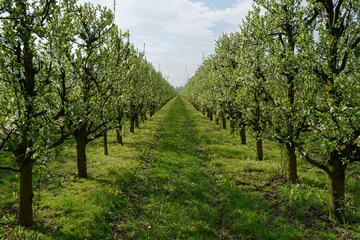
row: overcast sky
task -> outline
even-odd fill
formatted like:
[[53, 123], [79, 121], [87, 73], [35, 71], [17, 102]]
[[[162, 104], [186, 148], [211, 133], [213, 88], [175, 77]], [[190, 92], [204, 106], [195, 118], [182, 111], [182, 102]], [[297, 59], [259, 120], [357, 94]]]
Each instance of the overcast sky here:
[[[243, 18], [251, 8], [252, 0], [144, 0], [116, 0], [116, 24], [123, 30], [130, 30], [130, 41], [138, 48], [142, 50], [145, 42], [145, 49], [147, 60], [152, 63], [157, 70], [160, 69], [164, 75], [169, 77], [168, 82], [174, 86], [185, 85], [187, 78], [187, 73], [190, 78], [201, 63], [203, 57], [213, 53], [216, 39], [224, 32], [230, 32], [237, 29]], [[99, 4], [109, 7], [113, 9], [113, 0], [85, 0], [94, 4]]]

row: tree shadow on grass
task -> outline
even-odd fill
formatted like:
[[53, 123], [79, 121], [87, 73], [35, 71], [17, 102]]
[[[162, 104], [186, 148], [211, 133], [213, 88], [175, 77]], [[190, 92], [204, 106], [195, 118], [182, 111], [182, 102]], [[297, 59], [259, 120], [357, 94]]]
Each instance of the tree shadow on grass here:
[[144, 139], [131, 145], [141, 150], [141, 154], [135, 159], [136, 167], [130, 171], [119, 171], [109, 169], [109, 178], [92, 177], [88, 180], [95, 182], [102, 188], [90, 190], [88, 198], [80, 199], [84, 202], [89, 201], [93, 203], [93, 207], [102, 209], [93, 213], [81, 227], [81, 222], [75, 224], [72, 229], [67, 229], [65, 223], [50, 235], [54, 239], [199, 239], [296, 239], [298, 235], [295, 228], [289, 225], [284, 217], [283, 222], [275, 223], [269, 214], [271, 203], [256, 196], [249, 192], [242, 191], [233, 181], [223, 168], [213, 166], [205, 150], [199, 143], [196, 130], [180, 100], [176, 100], [163, 125], [155, 134], [154, 140]]
[[162, 139], [157, 148], [157, 154], [151, 154], [151, 150], [141, 156], [139, 168], [135, 174], [125, 179], [120, 175], [113, 174], [121, 191], [109, 194], [104, 202], [112, 214], [105, 213], [99, 218], [104, 218], [106, 232], [110, 232], [114, 238], [127, 239], [232, 239], [277, 239], [281, 238], [286, 239], [296, 238], [296, 234], [292, 234], [294, 228], [288, 228], [286, 224], [274, 225], [267, 211], [264, 211], [252, 200], [253, 196], [249, 196], [234, 184], [226, 175], [222, 169], [214, 169], [207, 155], [196, 140], [194, 126], [189, 122], [187, 112], [178, 105], [178, 109], [169, 113], [166, 127], [162, 129], [158, 137]]

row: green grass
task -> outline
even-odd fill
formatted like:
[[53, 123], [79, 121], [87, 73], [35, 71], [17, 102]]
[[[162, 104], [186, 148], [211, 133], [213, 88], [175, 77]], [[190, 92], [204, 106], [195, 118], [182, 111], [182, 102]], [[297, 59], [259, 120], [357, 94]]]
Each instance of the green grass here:
[[185, 102], [188, 112], [193, 118], [204, 149], [209, 155], [211, 159], [211, 165], [215, 166], [225, 173], [227, 181], [241, 188], [243, 193], [257, 208], [257, 213], [265, 217], [264, 222], [266, 226], [259, 227], [258, 231], [262, 232], [261, 228], [271, 228], [272, 233], [267, 236], [256, 233], [250, 235], [257, 238], [276, 239], [360, 239], [359, 225], [360, 221], [359, 205], [360, 169], [359, 164], [354, 164], [347, 172], [347, 191], [348, 209], [351, 214], [352, 218], [347, 220], [350, 224], [343, 226], [338, 226], [328, 220], [328, 177], [324, 172], [312, 166], [302, 159], [298, 159], [299, 184], [286, 184], [285, 177], [286, 172], [285, 151], [279, 144], [264, 140], [264, 161], [255, 161], [255, 139], [251, 137], [251, 131], [247, 132], [248, 145], [239, 145], [240, 137], [236, 135], [231, 136], [228, 130], [224, 130], [197, 111], [189, 104]]
[[[248, 145], [240, 145], [238, 135], [233, 136], [206, 118], [182, 98], [178, 97], [171, 101], [152, 118], [142, 125], [135, 134], [126, 134], [123, 147], [110, 143], [109, 156], [104, 156], [100, 140], [90, 144], [87, 150], [89, 179], [79, 179], [75, 177], [76, 169], [75, 147], [73, 141], [69, 141], [68, 146], [55, 161], [48, 164], [48, 168], [35, 171], [35, 203], [36, 223], [33, 227], [25, 229], [16, 225], [17, 199], [17, 174], [1, 172], [0, 181], [0, 228], [0, 239], [192, 239], [360, 239], [359, 214], [357, 207], [360, 203], [359, 165], [352, 166], [348, 172], [347, 188], [349, 203], [349, 211], [353, 210], [352, 217], [347, 225], [339, 226], [327, 220], [328, 189], [326, 174], [299, 160], [299, 184], [289, 185], [284, 181], [285, 165], [284, 150], [277, 144], [270, 141], [264, 141], [264, 161], [255, 161], [254, 140], [248, 131]], [[9, 156], [0, 156], [0, 164], [8, 162]], [[110, 142], [115, 142], [115, 133], [110, 133]]]

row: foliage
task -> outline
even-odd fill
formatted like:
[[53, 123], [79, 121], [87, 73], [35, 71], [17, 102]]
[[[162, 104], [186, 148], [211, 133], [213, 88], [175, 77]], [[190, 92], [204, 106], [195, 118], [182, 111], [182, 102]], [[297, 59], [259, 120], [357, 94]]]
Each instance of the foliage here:
[[238, 31], [229, 35], [225, 34], [218, 39], [214, 55], [209, 57], [215, 67], [207, 67], [209, 60], [205, 59], [197, 72], [184, 88], [182, 94], [199, 110], [218, 108], [220, 112], [226, 112], [230, 119], [234, 118], [228, 109], [228, 105], [232, 111], [239, 111], [246, 124], [254, 129], [257, 137], [275, 139], [286, 146], [288, 163], [287, 177], [289, 182], [295, 183], [298, 179], [296, 169], [297, 156], [301, 156], [315, 166], [325, 171], [330, 179], [330, 216], [341, 222], [344, 220], [345, 196], [345, 170], [351, 163], [359, 161], [360, 149], [358, 145], [359, 131], [359, 51], [360, 42], [359, 31], [359, 2], [350, 0], [335, 2], [330, 0], [314, 1], [281, 0], [277, 1], [257, 0]]
[[[76, 150], [74, 145], [70, 146], [54, 161], [49, 164], [49, 170], [42, 172], [46, 177], [42, 178], [34, 194], [42, 196], [36, 200], [38, 224], [28, 229], [16, 225], [15, 215], [10, 206], [14, 206], [16, 200], [6, 188], [0, 198], [0, 205], [4, 206], [5, 218], [0, 221], [0, 229], [4, 229], [2, 237], [11, 239], [20, 236], [30, 239], [123, 239], [149, 238], [153, 239], [186, 238], [213, 239], [225, 238], [306, 239], [312, 238], [321, 239], [359, 238], [358, 220], [345, 226], [337, 226], [326, 219], [327, 215], [326, 204], [328, 200], [325, 186], [326, 175], [313, 168], [305, 161], [299, 161], [299, 171], [303, 182], [294, 185], [288, 184], [279, 175], [282, 157], [277, 143], [265, 140], [264, 145], [267, 161], [258, 162], [252, 159], [253, 151], [250, 144], [242, 146], [241, 152], [235, 142], [240, 140], [238, 136], [230, 135], [213, 123], [211, 123], [183, 99], [176, 98], [159, 111], [134, 134], [127, 134], [124, 146], [111, 145], [109, 156], [103, 156], [101, 140], [96, 140], [89, 145], [89, 179], [80, 179], [75, 176], [75, 169]], [[352, 169], [347, 182], [350, 197], [358, 203], [359, 169]], [[115, 140], [115, 132], [109, 132], [110, 142]], [[11, 179], [12, 175], [8, 175], [8, 183], [16, 184], [16, 179]], [[5, 198], [13, 200], [11, 205], [2, 203]], [[250, 137], [248, 142], [252, 143], [256, 140]], [[359, 219], [359, 212], [353, 216]]]
[[[51, 0], [25, 1], [0, 1], [1, 24], [0, 51], [0, 105], [2, 110], [0, 114], [0, 151], [2, 155], [10, 152], [16, 164], [11, 163], [7, 166], [1, 166], [0, 171], [9, 170], [20, 173], [20, 224], [29, 225], [33, 224], [32, 207], [32, 172], [35, 165], [47, 164], [54, 159], [56, 147], [63, 146], [63, 142], [72, 135], [77, 139], [82, 139], [83, 158], [85, 155], [85, 147], [87, 143], [101, 136], [108, 130], [123, 125], [127, 119], [122, 117], [129, 105], [129, 99], [135, 100], [135, 105], [145, 112], [150, 111], [150, 107], [142, 103], [149, 101], [158, 109], [175, 95], [175, 91], [166, 81], [160, 73], [154, 74], [155, 70], [138, 51], [128, 42], [128, 32], [122, 33], [113, 22], [113, 13], [105, 8], [87, 3], [80, 5], [74, 0], [55, 1]], [[139, 80], [129, 85], [131, 75]], [[129, 88], [148, 90], [132, 92]]]

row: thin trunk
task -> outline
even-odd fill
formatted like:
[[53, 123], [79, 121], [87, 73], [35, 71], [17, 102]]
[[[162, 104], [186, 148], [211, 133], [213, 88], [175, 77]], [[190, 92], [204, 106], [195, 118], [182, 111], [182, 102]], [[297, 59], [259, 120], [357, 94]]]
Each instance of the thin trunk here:
[[213, 121], [213, 115], [211, 111], [209, 111], [209, 117], [210, 121]]
[[135, 127], [138, 128], [139, 128], [139, 116], [137, 113], [135, 116]]
[[[297, 162], [295, 150], [295, 145], [293, 141], [294, 133], [293, 116], [295, 110], [296, 112], [296, 108], [294, 108], [295, 96], [295, 85], [294, 81], [295, 75], [291, 74], [292, 75], [287, 75], [288, 81], [287, 97], [291, 107], [291, 111], [286, 115], [287, 133], [287, 139], [291, 139], [290, 140], [287, 144], [286, 142], [287, 156], [287, 181], [290, 183], [295, 183], [298, 181], [297, 170]], [[290, 45], [293, 53], [295, 50], [295, 44], [292, 40]], [[290, 40], [293, 38], [289, 38]]]
[[329, 174], [330, 182], [330, 218], [335, 219], [340, 222], [343, 223], [345, 216], [345, 172], [346, 166], [343, 164], [341, 159], [335, 154], [329, 154], [329, 169], [332, 169]]
[[121, 139], [121, 133], [119, 129], [116, 130], [116, 135], [117, 143], [120, 143]]
[[290, 183], [295, 183], [298, 181], [297, 170], [297, 160], [295, 150], [295, 145], [290, 143], [286, 143], [287, 157], [287, 181]]
[[257, 138], [256, 143], [256, 160], [260, 160], [259, 161], [263, 160], [263, 151], [262, 142], [262, 138]]
[[20, 200], [19, 205], [19, 221], [22, 226], [29, 226], [33, 224], [33, 217], [32, 200], [33, 196], [32, 181], [32, 169], [31, 160], [27, 161], [27, 160], [24, 161], [29, 163], [28, 164], [24, 164], [20, 173], [20, 182], [19, 196]]
[[130, 132], [133, 133], [134, 133], [135, 125], [135, 117], [133, 114], [130, 118]]
[[[30, 38], [31, 32], [20, 34], [18, 42], [19, 50], [23, 44], [22, 58], [19, 53], [17, 60], [24, 68], [23, 74], [25, 78], [23, 82], [24, 84], [24, 90], [21, 95], [26, 100], [26, 106], [24, 110], [25, 115], [25, 128], [20, 128], [20, 132], [24, 137], [21, 141], [19, 148], [23, 148], [22, 143], [26, 146], [32, 145], [32, 141], [28, 137], [29, 127], [29, 120], [32, 118], [35, 111], [33, 107], [35, 103], [33, 99], [37, 95], [35, 86], [36, 82], [35, 78], [37, 73], [34, 64], [34, 54]], [[32, 181], [32, 173], [33, 161], [32, 157], [26, 157], [26, 150], [20, 152], [25, 153], [21, 162], [17, 162], [21, 169], [19, 176], [19, 223], [24, 226], [29, 226], [34, 223], [33, 219], [32, 200], [33, 196]], [[28, 7], [25, 7], [25, 2], [23, 5], [22, 17], [28, 15], [27, 11]]]
[[77, 141], [77, 162], [78, 174], [79, 178], [87, 178], [87, 173], [86, 156], [86, 143]]
[[226, 119], [224, 115], [222, 115], [222, 125], [223, 129], [226, 129]]
[[219, 117], [218, 113], [215, 117], [216, 123], [218, 126], [219, 124]]
[[142, 117], [142, 121], [143, 123], [148, 120], [146, 114], [147, 113], [141, 115]]
[[238, 124], [240, 136], [240, 144], [245, 145], [246, 145], [246, 130], [243, 118], [243, 114], [240, 112], [237, 117], [238, 117], [239, 125]]
[[122, 126], [120, 126], [118, 130], [116, 130], [117, 139], [117, 143], [118, 143], [122, 145], [123, 145], [122, 132]]
[[230, 134], [233, 135], [234, 135], [235, 131], [235, 127], [236, 123], [233, 119], [230, 119]]
[[116, 128], [116, 137], [117, 143], [121, 143], [119, 144], [123, 145], [122, 138], [122, 124], [123, 114], [120, 114], [117, 120], [118, 120], [119, 126], [117, 130]]
[[255, 101], [257, 104], [256, 103], [255, 114], [254, 125], [254, 129], [256, 133], [256, 159], [260, 161], [263, 160], [263, 153], [262, 140], [262, 136], [260, 124], [260, 107], [255, 93]]
[[246, 145], [246, 130], [244, 125], [243, 124], [239, 124], [240, 130], [240, 144], [245, 145]]
[[109, 155], [108, 150], [108, 145], [107, 132], [105, 132], [103, 137], [104, 151], [104, 155]]
[[87, 174], [86, 157], [87, 134], [86, 129], [86, 123], [79, 128], [79, 129], [75, 131], [75, 136], [77, 151], [77, 162], [78, 174], [79, 178], [87, 178]]

